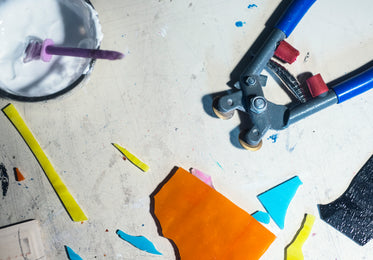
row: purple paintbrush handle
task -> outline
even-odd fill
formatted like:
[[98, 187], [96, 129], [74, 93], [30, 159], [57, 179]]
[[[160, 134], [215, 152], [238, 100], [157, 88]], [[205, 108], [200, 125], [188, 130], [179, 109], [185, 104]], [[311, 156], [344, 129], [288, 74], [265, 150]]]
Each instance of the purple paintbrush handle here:
[[69, 47], [59, 47], [51, 45], [50, 45], [45, 48], [46, 52], [47, 53], [51, 55], [70, 56], [88, 58], [99, 59], [103, 59], [114, 60], [123, 58], [124, 56], [122, 53], [114, 51], [101, 50], [91, 49], [73, 48]]
[[[53, 55], [70, 56], [87, 58], [100, 59], [105, 59], [114, 60], [123, 58], [124, 54], [114, 51], [108, 51], [92, 49], [73, 48], [69, 47], [62, 47], [54, 46], [53, 40], [49, 39], [45, 39], [42, 44], [40, 52], [40, 57], [43, 61], [47, 62], [51, 60], [52, 56]], [[31, 50], [26, 52], [36, 52], [32, 50], [33, 48], [27, 48]], [[30, 45], [35, 45], [34, 43]], [[39, 49], [38, 47], [34, 49]]]

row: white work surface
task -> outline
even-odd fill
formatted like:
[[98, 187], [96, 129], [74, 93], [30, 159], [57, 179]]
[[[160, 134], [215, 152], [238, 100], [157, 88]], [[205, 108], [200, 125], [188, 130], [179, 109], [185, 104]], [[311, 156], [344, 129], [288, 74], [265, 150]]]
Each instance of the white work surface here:
[[[361, 247], [320, 219], [317, 205], [332, 202], [346, 190], [354, 176], [373, 153], [373, 90], [343, 103], [330, 107], [278, 133], [276, 143], [267, 138], [277, 132], [271, 131], [265, 135], [262, 149], [256, 152], [246, 151], [238, 146], [239, 118], [237, 114], [230, 120], [224, 121], [211, 116], [211, 94], [229, 89], [230, 74], [263, 30], [267, 21], [281, 1], [258, 0], [248, 1], [204, 0], [193, 1], [159, 0], [92, 0], [93, 4], [98, 12], [104, 35], [101, 48], [122, 51], [127, 56], [121, 61], [97, 61], [88, 82], [61, 97], [44, 102], [26, 103], [0, 98], [0, 108], [12, 102], [23, 117], [69, 189], [90, 219], [84, 223], [74, 223], [69, 217], [33, 155], [14, 127], [4, 115], [0, 114], [0, 161], [7, 167], [10, 177], [8, 194], [0, 200], [0, 227], [29, 219], [39, 220], [47, 259], [67, 259], [63, 245], [68, 245], [84, 259], [176, 259], [171, 242], [158, 234], [156, 224], [150, 213], [150, 195], [176, 165], [187, 169], [194, 167], [211, 175], [216, 189], [237, 205], [249, 213], [264, 209], [255, 196], [295, 175], [299, 176], [303, 184], [298, 190], [288, 209], [284, 230], [280, 230], [272, 221], [267, 227], [278, 236], [261, 260], [284, 259], [284, 249], [291, 241], [299, 228], [306, 212], [317, 216], [312, 232], [302, 249], [306, 260], [330, 260], [373, 259], [373, 241]], [[322, 0], [316, 2], [287, 40], [301, 52], [296, 62], [287, 67], [295, 76], [304, 72], [321, 73], [327, 83], [371, 61], [373, 49], [373, 0], [348, 1]], [[122, 240], [114, 233], [118, 228], [131, 235], [143, 235], [149, 239], [163, 255], [157, 256], [141, 251]], [[118, 151], [112, 146], [114, 142], [126, 147], [150, 166], [150, 171], [145, 173], [123, 159]], [[273, 79], [269, 78], [265, 91], [266, 98], [277, 103], [286, 103], [290, 100]], [[27, 179], [19, 186], [12, 175], [12, 167], [18, 167]], [[236, 20], [244, 22], [242, 27], [235, 27]], [[250, 3], [258, 7], [247, 8]]]

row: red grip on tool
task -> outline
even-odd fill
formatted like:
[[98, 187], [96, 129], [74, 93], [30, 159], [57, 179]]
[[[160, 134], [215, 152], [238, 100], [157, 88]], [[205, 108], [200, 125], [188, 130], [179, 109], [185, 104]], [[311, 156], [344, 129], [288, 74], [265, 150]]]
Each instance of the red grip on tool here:
[[292, 46], [284, 40], [282, 41], [281, 41], [274, 54], [276, 57], [287, 63], [292, 64], [300, 54], [299, 51]]
[[318, 75], [315, 75], [306, 80], [307, 85], [311, 95], [313, 96], [311, 97], [316, 97], [328, 91], [329, 91], [329, 89], [327, 85], [325, 83], [320, 74], [316, 74]]

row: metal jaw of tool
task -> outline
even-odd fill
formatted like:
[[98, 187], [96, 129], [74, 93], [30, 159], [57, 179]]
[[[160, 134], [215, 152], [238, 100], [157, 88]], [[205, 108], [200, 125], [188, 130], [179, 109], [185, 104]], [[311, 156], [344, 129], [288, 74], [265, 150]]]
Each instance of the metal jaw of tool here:
[[[280, 41], [285, 38], [285, 34], [280, 29], [275, 29], [269, 37], [266, 42], [241, 75], [239, 81], [235, 85], [236, 89], [230, 94], [220, 97], [215, 100], [213, 108], [216, 115], [221, 118], [228, 119], [232, 117], [235, 110], [239, 110], [245, 113], [253, 126], [240, 137], [240, 143], [245, 149], [256, 150], [261, 147], [263, 137], [269, 129], [281, 130], [286, 127], [287, 107], [283, 105], [277, 105], [267, 100], [264, 96], [262, 88], [266, 85], [267, 77], [261, 74], [266, 65], [270, 63], [276, 73], [275, 69], [283, 71], [280, 67], [275, 64], [271, 59]], [[291, 88], [290, 83], [288, 88]], [[284, 82], [291, 82], [289, 80]]]
[[[316, 0], [294, 0], [281, 19], [241, 75], [239, 80], [234, 86], [235, 88], [232, 93], [215, 98], [213, 104], [213, 110], [218, 117], [224, 119], [228, 119], [232, 117], [235, 110], [240, 110], [246, 115], [250, 124], [250, 128], [241, 133], [239, 140], [242, 146], [246, 149], [255, 151], [261, 148], [263, 137], [269, 129], [277, 130], [281, 130], [298, 121], [334, 104], [340, 103], [350, 98], [369, 90], [373, 87], [373, 67], [349, 79], [330, 89], [324, 83], [324, 88], [322, 92], [316, 89], [313, 94], [311, 89], [312, 98], [306, 98], [305, 90], [303, 90], [297, 80], [283, 67], [272, 60], [271, 59], [281, 42], [288, 37], [303, 16]], [[262, 89], [266, 84], [267, 77], [261, 74], [266, 67], [272, 71], [274, 75], [280, 79], [292, 94], [297, 101], [287, 105], [280, 105], [272, 103], [265, 98]]]

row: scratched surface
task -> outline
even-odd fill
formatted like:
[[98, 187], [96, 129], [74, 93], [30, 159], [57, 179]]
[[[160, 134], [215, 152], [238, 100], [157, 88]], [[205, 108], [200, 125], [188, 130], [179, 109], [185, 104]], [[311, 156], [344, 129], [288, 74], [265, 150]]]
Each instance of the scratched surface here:
[[[300, 226], [305, 212], [319, 217], [317, 204], [325, 204], [336, 199], [346, 190], [354, 176], [373, 153], [373, 91], [327, 109], [280, 132], [268, 131], [261, 150], [254, 153], [238, 148], [239, 118], [236, 114], [231, 120], [224, 121], [211, 116], [211, 94], [229, 89], [230, 74], [264, 29], [267, 21], [281, 1], [165, 0], [91, 0], [100, 16], [104, 37], [101, 49], [114, 49], [126, 53], [125, 59], [116, 62], [97, 61], [89, 81], [62, 97], [45, 102], [33, 103], [12, 102], [18, 109], [67, 186], [90, 219], [84, 223], [72, 223], [34, 157], [14, 128], [4, 115], [0, 114], [0, 161], [6, 168], [10, 179], [6, 196], [0, 191], [0, 226], [31, 219], [39, 220], [47, 259], [66, 259], [64, 245], [69, 246], [84, 259], [175, 259], [173, 247], [167, 239], [159, 236], [156, 225], [149, 211], [149, 196], [175, 165], [188, 169], [194, 167], [211, 175], [216, 189], [249, 213], [262, 209], [256, 195], [297, 174], [303, 183], [289, 207], [284, 230], [280, 230], [271, 222], [268, 226], [278, 237], [262, 258], [264, 260], [283, 259], [285, 245], [289, 244]], [[296, 62], [287, 68], [296, 76], [304, 72], [321, 73], [327, 83], [367, 63], [372, 59], [373, 2], [369, 0], [351, 1], [317, 1], [288, 39], [301, 53]], [[311, 234], [303, 248], [305, 259], [371, 259], [373, 242], [361, 247], [317, 218]], [[114, 232], [118, 229], [132, 235], [146, 236], [163, 255], [155, 256], [139, 250], [120, 239]], [[127, 148], [150, 166], [150, 171], [145, 173], [123, 159], [111, 143], [117, 143]], [[269, 79], [264, 93], [274, 103], [285, 103], [290, 100], [273, 79]], [[14, 178], [12, 167], [18, 167], [27, 180], [17, 183]], [[0, 98], [0, 108], [12, 101]]]

